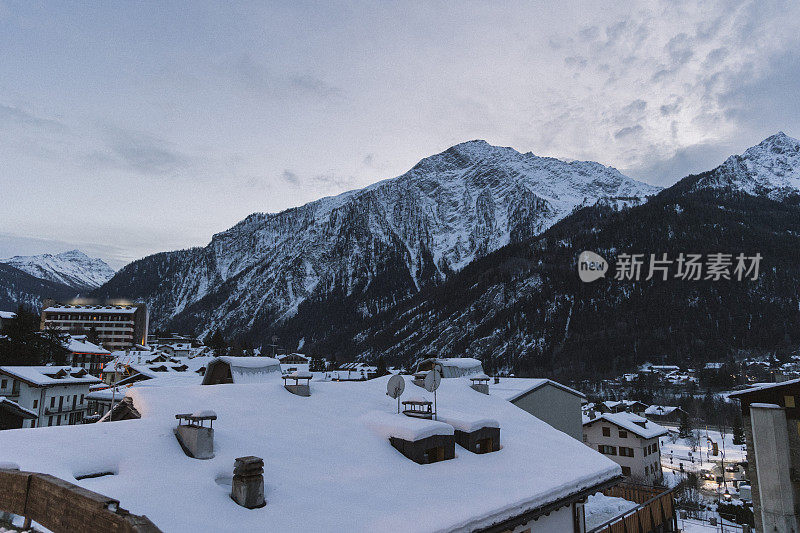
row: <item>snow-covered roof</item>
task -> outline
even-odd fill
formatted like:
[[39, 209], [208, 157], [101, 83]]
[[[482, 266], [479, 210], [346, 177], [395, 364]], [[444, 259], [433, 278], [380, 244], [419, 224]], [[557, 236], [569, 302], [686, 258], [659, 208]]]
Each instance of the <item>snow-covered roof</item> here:
[[660, 416], [663, 415], [667, 415], [681, 408], [674, 406], [652, 405], [646, 409], [644, 413], [647, 415], [656, 415]]
[[93, 343], [88, 341], [86, 335], [71, 335], [65, 340], [64, 344], [66, 349], [73, 353], [84, 353], [106, 355], [111, 355], [111, 352]]
[[585, 399], [585, 394], [554, 381], [544, 378], [518, 378], [502, 377], [499, 383], [490, 382], [489, 387], [489, 394], [503, 398], [508, 401], [513, 401], [547, 384], [551, 385], [565, 391], [576, 395]]
[[605, 413], [593, 419], [588, 420], [584, 419], [584, 425], [588, 424], [592, 424], [601, 420], [605, 420], [641, 437], [647, 439], [653, 438], [668, 434], [667, 429], [655, 423], [633, 413], [624, 412], [618, 413]]
[[0, 366], [0, 373], [8, 375], [34, 386], [47, 386], [71, 384], [92, 384], [102, 382], [99, 378], [87, 374], [83, 368], [66, 366]]
[[38, 414], [28, 409], [21, 406], [16, 402], [11, 400], [4, 396], [0, 396], [0, 408], [4, 408], [10, 411], [18, 416], [28, 419], [33, 419], [38, 418]]
[[88, 312], [98, 314], [108, 313], [121, 314], [131, 314], [136, 313], [138, 307], [124, 306], [103, 306], [81, 305], [76, 305], [72, 306], [68, 305], [61, 305], [48, 307], [43, 311], [50, 312]]
[[740, 391], [733, 392], [728, 395], [730, 397], [737, 397], [754, 392], [792, 384], [800, 383], [800, 378], [794, 379], [776, 383], [758, 383], [751, 387], [747, 389]]
[[218, 365], [228, 365], [230, 369], [231, 377], [234, 383], [251, 383], [260, 382], [271, 379], [273, 373], [280, 377], [281, 371], [280, 363], [277, 359], [266, 357], [257, 356], [251, 357], [244, 357], [223, 356], [212, 359], [207, 365], [207, 369], [202, 383], [207, 384], [213, 383], [213, 369]]
[[0, 311], [0, 319], [5, 319], [9, 320], [14, 318], [16, 317], [16, 313], [8, 311]]
[[[127, 391], [142, 416], [139, 420], [3, 431], [0, 436], [3, 460], [16, 463], [20, 469], [48, 473], [118, 500], [131, 512], [146, 515], [162, 530], [171, 532], [218, 531], [401, 531], [405, 532], [470, 531], [488, 526], [618, 478], [621, 470], [615, 462], [504, 400], [472, 391], [467, 380], [444, 380], [438, 390], [438, 406], [443, 417], [454, 411], [496, 420], [501, 427], [501, 451], [476, 455], [457, 446], [456, 458], [423, 466], [411, 461], [391, 446], [386, 433], [406, 423], [443, 428], [446, 423], [411, 419], [396, 414], [396, 401], [385, 395], [388, 376], [364, 382], [318, 382], [313, 396], [301, 398], [286, 391], [281, 380], [240, 385], [169, 387], [133, 387]], [[201, 461], [187, 458], [173, 434], [175, 414], [192, 412], [209, 408], [219, 416], [214, 424], [215, 458]], [[228, 496], [235, 458], [251, 454], [263, 458], [267, 506], [252, 511], [238, 506]], [[75, 480], [75, 474], [112, 471], [115, 475]]]

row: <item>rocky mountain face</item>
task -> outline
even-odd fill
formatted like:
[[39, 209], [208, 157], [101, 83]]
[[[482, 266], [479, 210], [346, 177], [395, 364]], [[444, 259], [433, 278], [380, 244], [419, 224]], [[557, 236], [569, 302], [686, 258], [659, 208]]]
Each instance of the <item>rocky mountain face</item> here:
[[[297, 316], [283, 324], [276, 333], [284, 339], [304, 339], [306, 352], [334, 355], [344, 360], [355, 357], [406, 364], [425, 354], [474, 356], [481, 359], [490, 371], [505, 370], [524, 375], [547, 375], [566, 379], [614, 375], [647, 361], [677, 364], [721, 360], [740, 350], [775, 353], [792, 349], [800, 342], [800, 196], [792, 178], [798, 174], [797, 141], [778, 134], [707, 173], [687, 177], [639, 206], [618, 211], [602, 203], [578, 210], [536, 237], [506, 246], [477, 260], [442, 283], [429, 286], [391, 308], [363, 320], [344, 313], [348, 307], [334, 297], [301, 306]], [[675, 262], [680, 253], [762, 255], [758, 279], [712, 280], [646, 279], [648, 254], [665, 254]], [[614, 265], [620, 253], [641, 253], [646, 257], [640, 281], [616, 280], [613, 273], [590, 284], [578, 280], [576, 259], [584, 249], [597, 252]], [[326, 309], [337, 311], [337, 324], [330, 324]]]
[[60, 300], [71, 299], [77, 295], [77, 291], [71, 287], [58, 282], [37, 278], [21, 270], [0, 262], [0, 311], [15, 311], [20, 304], [37, 311], [40, 307], [42, 298], [49, 297]]
[[47, 254], [28, 256], [17, 256], [0, 261], [25, 272], [37, 278], [69, 286], [77, 291], [87, 291], [98, 288], [109, 280], [114, 275], [114, 271], [105, 262], [98, 258], [91, 258], [78, 249], [53, 255]]
[[784, 132], [779, 132], [747, 150], [742, 155], [733, 155], [714, 171], [691, 181], [692, 187], [696, 190], [707, 188], [737, 190], [748, 194], [767, 197], [776, 200], [781, 200], [800, 194], [800, 141], [787, 136]]
[[423, 160], [402, 176], [275, 214], [255, 213], [229, 230], [216, 235], [207, 247], [153, 255], [126, 266], [93, 295], [100, 297], [123, 297], [148, 301], [154, 326], [187, 329], [199, 334], [218, 326], [230, 336], [250, 336], [257, 342], [266, 338], [267, 330], [297, 315], [300, 305], [333, 295], [345, 299], [357, 316], [368, 317], [390, 307], [428, 285], [438, 283], [476, 259], [512, 242], [520, 242], [545, 230], [577, 208], [601, 201], [637, 205], [659, 189], [626, 177], [614, 169], [592, 162], [568, 162], [490, 145], [482, 140], [463, 143]]

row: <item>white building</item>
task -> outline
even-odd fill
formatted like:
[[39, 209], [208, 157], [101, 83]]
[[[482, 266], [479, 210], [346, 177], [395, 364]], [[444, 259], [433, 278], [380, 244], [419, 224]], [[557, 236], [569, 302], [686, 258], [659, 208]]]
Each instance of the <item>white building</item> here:
[[36, 413], [38, 418], [24, 421], [23, 427], [32, 427], [70, 425], [79, 423], [85, 415], [87, 407], [86, 397], [91, 385], [100, 383], [100, 379], [88, 374], [86, 369], [66, 366], [0, 366], [0, 395], [8, 398], [23, 408]]
[[51, 328], [71, 334], [85, 334], [94, 330], [103, 346], [111, 350], [128, 348], [134, 345], [146, 343], [149, 320], [146, 304], [114, 305], [96, 305], [62, 304], [57, 303], [52, 300], [44, 300], [41, 316], [41, 330]]
[[620, 412], [618, 413], [606, 413], [591, 419], [586, 417], [583, 424], [583, 440], [585, 444], [610, 458], [621, 466], [624, 475], [633, 481], [650, 485], [662, 482], [661, 458], [659, 437], [667, 434], [668, 430], [653, 422], [632, 413]]

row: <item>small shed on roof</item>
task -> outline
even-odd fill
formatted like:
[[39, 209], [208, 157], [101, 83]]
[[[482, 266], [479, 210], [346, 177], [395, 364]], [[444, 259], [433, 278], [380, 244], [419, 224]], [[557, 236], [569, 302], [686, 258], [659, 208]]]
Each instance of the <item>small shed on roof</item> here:
[[280, 377], [281, 373], [280, 362], [276, 359], [265, 357], [237, 357], [223, 356], [215, 358], [209, 362], [203, 378], [203, 385], [207, 385], [231, 383], [252, 383], [263, 382], [269, 379]]
[[482, 363], [478, 359], [470, 358], [428, 358], [418, 363], [415, 369], [415, 373], [423, 372], [431, 370], [435, 367], [440, 369], [443, 378], [455, 378], [463, 376], [483, 373]]

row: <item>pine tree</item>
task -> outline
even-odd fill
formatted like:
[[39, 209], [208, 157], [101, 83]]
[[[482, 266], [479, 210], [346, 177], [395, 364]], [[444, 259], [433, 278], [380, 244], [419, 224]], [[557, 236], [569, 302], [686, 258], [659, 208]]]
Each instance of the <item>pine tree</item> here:
[[733, 443], [737, 445], [741, 445], [745, 443], [744, 431], [743, 430], [741, 416], [735, 416], [733, 420], [732, 429], [733, 439]]
[[693, 425], [688, 415], [684, 413], [681, 418], [679, 430], [679, 436], [682, 438], [688, 438], [692, 436]]

